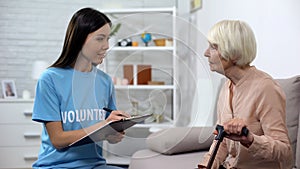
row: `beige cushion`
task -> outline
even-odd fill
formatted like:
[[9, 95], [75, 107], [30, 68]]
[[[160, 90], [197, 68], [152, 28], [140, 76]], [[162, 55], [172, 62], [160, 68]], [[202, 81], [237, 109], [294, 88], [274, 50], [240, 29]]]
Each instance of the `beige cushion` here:
[[212, 133], [214, 129], [213, 127], [177, 127], [173, 128], [170, 128], [158, 131], [149, 135], [146, 141], [148, 148], [154, 151], [164, 154], [169, 154], [167, 155], [174, 154], [188, 152], [207, 149], [209, 148], [214, 138]]
[[[300, 136], [300, 127], [299, 123], [300, 117], [299, 118], [300, 108], [300, 76], [295, 76], [295, 77], [284, 79], [278, 79], [276, 80], [280, 85], [284, 91], [286, 95], [286, 120], [288, 131], [288, 132], [293, 150], [294, 154], [294, 157], [296, 157], [295, 162], [298, 162], [297, 167], [300, 167], [300, 139], [299, 141]], [[299, 140], [297, 144], [297, 136]]]
[[135, 153], [132, 157], [130, 162], [129, 169], [193, 169], [197, 167], [197, 165], [207, 151], [199, 151], [195, 152], [178, 154], [174, 155], [166, 155], [152, 151], [148, 149], [143, 149], [145, 150], [140, 150]]

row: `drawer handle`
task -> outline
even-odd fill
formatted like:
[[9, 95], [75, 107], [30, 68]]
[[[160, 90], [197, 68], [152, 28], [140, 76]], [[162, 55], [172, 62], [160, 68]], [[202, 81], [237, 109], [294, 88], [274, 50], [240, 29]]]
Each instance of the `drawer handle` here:
[[40, 138], [40, 133], [24, 133], [24, 137], [27, 138]]
[[26, 116], [32, 116], [33, 112], [31, 111], [25, 111], [22, 113]]
[[25, 155], [24, 158], [25, 161], [33, 161], [38, 159], [39, 158], [35, 155]]

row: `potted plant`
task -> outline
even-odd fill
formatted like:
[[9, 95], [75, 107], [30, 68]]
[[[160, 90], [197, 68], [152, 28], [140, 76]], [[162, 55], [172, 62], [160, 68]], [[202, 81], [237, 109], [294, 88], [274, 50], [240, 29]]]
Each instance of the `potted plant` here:
[[121, 26], [121, 23], [117, 23], [116, 25], [112, 25], [110, 35], [110, 37], [117, 35], [116, 34], [119, 30]]
[[110, 46], [115, 46], [117, 43], [115, 36], [116, 34], [119, 30], [121, 26], [121, 23], [117, 23], [116, 25], [112, 25], [110, 35]]

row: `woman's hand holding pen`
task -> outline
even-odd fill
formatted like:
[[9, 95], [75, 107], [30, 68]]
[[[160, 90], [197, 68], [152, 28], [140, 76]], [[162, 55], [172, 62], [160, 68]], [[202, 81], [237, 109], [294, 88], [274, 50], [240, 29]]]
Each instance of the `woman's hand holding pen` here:
[[111, 121], [116, 121], [121, 120], [125, 118], [129, 118], [130, 116], [131, 115], [123, 111], [117, 110], [113, 110], [106, 108], [102, 108], [106, 111], [111, 113], [110, 114], [106, 120], [107, 123]]
[[[129, 118], [130, 116], [131, 115], [123, 111], [116, 110], [112, 110], [107, 108], [102, 108], [106, 111], [111, 113], [110, 114], [106, 120], [105, 119], [106, 123], [107, 123], [111, 121], [116, 121], [121, 120], [125, 118]], [[109, 143], [114, 144], [120, 142], [124, 137], [125, 132], [124, 131], [122, 132], [116, 132], [110, 135], [108, 135], [107, 134], [106, 139]]]

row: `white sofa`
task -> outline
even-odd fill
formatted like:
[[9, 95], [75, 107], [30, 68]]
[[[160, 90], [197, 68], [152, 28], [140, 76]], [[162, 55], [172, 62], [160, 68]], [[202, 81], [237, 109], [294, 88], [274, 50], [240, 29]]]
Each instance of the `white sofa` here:
[[[196, 168], [198, 163], [207, 151], [213, 139], [212, 133], [213, 129], [212, 127], [177, 127], [175, 128], [165, 129], [153, 134], [149, 135], [146, 141], [148, 149], [140, 150], [133, 154], [129, 167], [129, 169], [191, 169]], [[286, 95], [286, 116], [287, 126], [294, 154], [295, 162], [294, 168], [300, 168], [300, 115], [299, 117], [300, 109], [300, 75], [285, 79], [276, 79], [282, 87]]]

